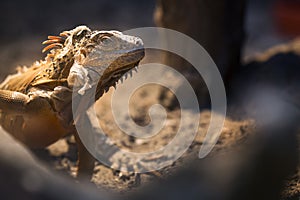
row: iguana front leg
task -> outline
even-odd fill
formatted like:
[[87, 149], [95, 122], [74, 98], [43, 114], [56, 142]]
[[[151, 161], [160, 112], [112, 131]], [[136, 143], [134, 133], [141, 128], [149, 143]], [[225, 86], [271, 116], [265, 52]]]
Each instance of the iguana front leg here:
[[94, 158], [86, 148], [79, 137], [77, 131], [74, 131], [74, 134], [78, 150], [78, 161], [77, 165], [78, 165], [77, 177], [82, 180], [86, 180], [89, 181], [92, 177], [94, 169], [96, 159]]
[[[61, 138], [68, 133], [74, 134], [78, 149], [78, 177], [81, 179], [88, 179], [92, 176], [95, 160], [82, 143], [73, 124], [68, 127], [67, 124], [72, 121], [71, 102], [72, 95], [69, 94], [73, 91], [64, 87], [58, 87], [51, 96], [52, 102], [55, 106], [56, 112], [60, 112], [61, 117], [67, 123], [63, 124], [66, 129], [62, 129], [56, 117], [57, 117], [51, 106], [49, 101], [46, 97], [42, 97], [35, 95], [26, 95], [22, 93], [8, 90], [0, 90], [0, 109], [4, 115], [1, 118], [2, 126], [16, 138], [31, 148], [38, 148], [45, 147]], [[31, 120], [26, 122], [27, 119]], [[16, 114], [19, 117], [15, 117]], [[50, 125], [52, 127], [46, 127]]]
[[47, 98], [32, 94], [26, 95], [22, 93], [14, 91], [6, 90], [0, 90], [0, 97], [1, 123], [2, 127], [6, 130], [13, 136], [20, 141], [26, 145], [31, 148], [42, 148], [47, 146], [53, 143], [66, 134], [66, 130], [62, 127], [61, 122], [57, 119], [56, 114], [53, 110]]
[[25, 111], [26, 104], [28, 103], [30, 99], [29, 96], [22, 93], [8, 90], [0, 90], [0, 109], [5, 112], [12, 113], [24, 113]]
[[[59, 86], [54, 89], [54, 91], [51, 96], [52, 101], [55, 108], [59, 114], [59, 117], [65, 122], [64, 124], [69, 127], [67, 127], [69, 131], [69, 133], [74, 135], [76, 142], [78, 150], [78, 160], [77, 167], [78, 165], [77, 177], [81, 180], [89, 180], [92, 178], [95, 160], [95, 158], [91, 155], [82, 142], [79, 136], [75, 126], [73, 118], [72, 103], [73, 92], [74, 91], [69, 88], [63, 86]], [[86, 108], [84, 107], [82, 111], [80, 112], [84, 113]]]
[[7, 90], [0, 90], [0, 110], [1, 110], [10, 114], [24, 114], [39, 113], [43, 111], [48, 109], [50, 110], [51, 108], [49, 103], [45, 97], [41, 97], [37, 95], [27, 95], [19, 92]]

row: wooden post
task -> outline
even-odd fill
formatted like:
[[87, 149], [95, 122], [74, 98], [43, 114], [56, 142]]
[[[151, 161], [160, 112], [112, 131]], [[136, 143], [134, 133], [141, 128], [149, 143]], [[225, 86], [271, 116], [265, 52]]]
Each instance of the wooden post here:
[[[234, 70], [240, 66], [240, 60], [241, 48], [243, 43], [244, 33], [244, 29], [243, 24], [244, 20], [245, 0], [190, 0], [186, 1], [178, 0], [158, 0], [154, 14], [154, 19], [157, 26], [173, 29], [181, 32], [191, 37], [201, 44], [211, 56], [218, 67], [224, 81], [225, 85], [230, 78]], [[201, 77], [190, 64], [180, 57], [169, 53], [164, 53], [162, 62], [167, 65], [174, 68], [187, 77], [195, 91], [202, 106], [208, 104], [208, 95], [206, 87]], [[172, 99], [164, 105], [172, 109], [175, 101]], [[171, 95], [166, 94], [166, 90], [164, 88], [162, 92], [162, 99]]]

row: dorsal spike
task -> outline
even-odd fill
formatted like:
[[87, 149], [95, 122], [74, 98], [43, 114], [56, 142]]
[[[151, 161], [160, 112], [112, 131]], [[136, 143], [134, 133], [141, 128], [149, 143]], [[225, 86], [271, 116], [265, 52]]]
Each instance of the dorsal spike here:
[[42, 43], [42, 44], [46, 44], [57, 43], [63, 43], [64, 41], [60, 39], [50, 39], [52, 40], [47, 40]]
[[48, 38], [50, 40], [63, 40], [63, 38], [59, 36], [55, 36], [49, 35]]
[[42, 53], [43, 53], [55, 47], [62, 47], [64, 46], [60, 43], [55, 43], [51, 44], [45, 47], [42, 51]]

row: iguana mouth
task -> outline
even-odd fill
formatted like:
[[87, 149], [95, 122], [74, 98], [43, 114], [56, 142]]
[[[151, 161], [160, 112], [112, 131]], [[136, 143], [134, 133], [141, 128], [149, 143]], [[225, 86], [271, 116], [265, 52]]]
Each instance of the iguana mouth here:
[[115, 60], [115, 61], [111, 63], [109, 67], [104, 71], [103, 78], [105, 79], [108, 77], [116, 76], [119, 74], [123, 75], [123, 74], [134, 67], [139, 64], [140, 60], [144, 57], [145, 53], [143, 48], [139, 49], [137, 49], [133, 51], [123, 54], [116, 59]]

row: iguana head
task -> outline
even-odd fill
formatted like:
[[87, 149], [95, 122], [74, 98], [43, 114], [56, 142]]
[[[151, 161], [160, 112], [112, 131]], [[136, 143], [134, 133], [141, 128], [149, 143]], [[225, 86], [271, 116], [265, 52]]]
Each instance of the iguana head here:
[[144, 56], [144, 49], [142, 40], [137, 37], [123, 34], [118, 31], [93, 31], [85, 26], [79, 26], [74, 29], [69, 31], [65, 31], [60, 34], [61, 37], [55, 36], [50, 36], [48, 40], [43, 43], [46, 44], [50, 44], [43, 50], [45, 51], [54, 47], [59, 47], [58, 49], [54, 49], [50, 53], [53, 53], [56, 60], [60, 61], [66, 59], [72, 60], [72, 64], [67, 79], [68, 85], [78, 90], [78, 94], [84, 94], [87, 89], [97, 86], [97, 94], [100, 95], [111, 86], [115, 86], [116, 82], [126, 73], [136, 67]]

